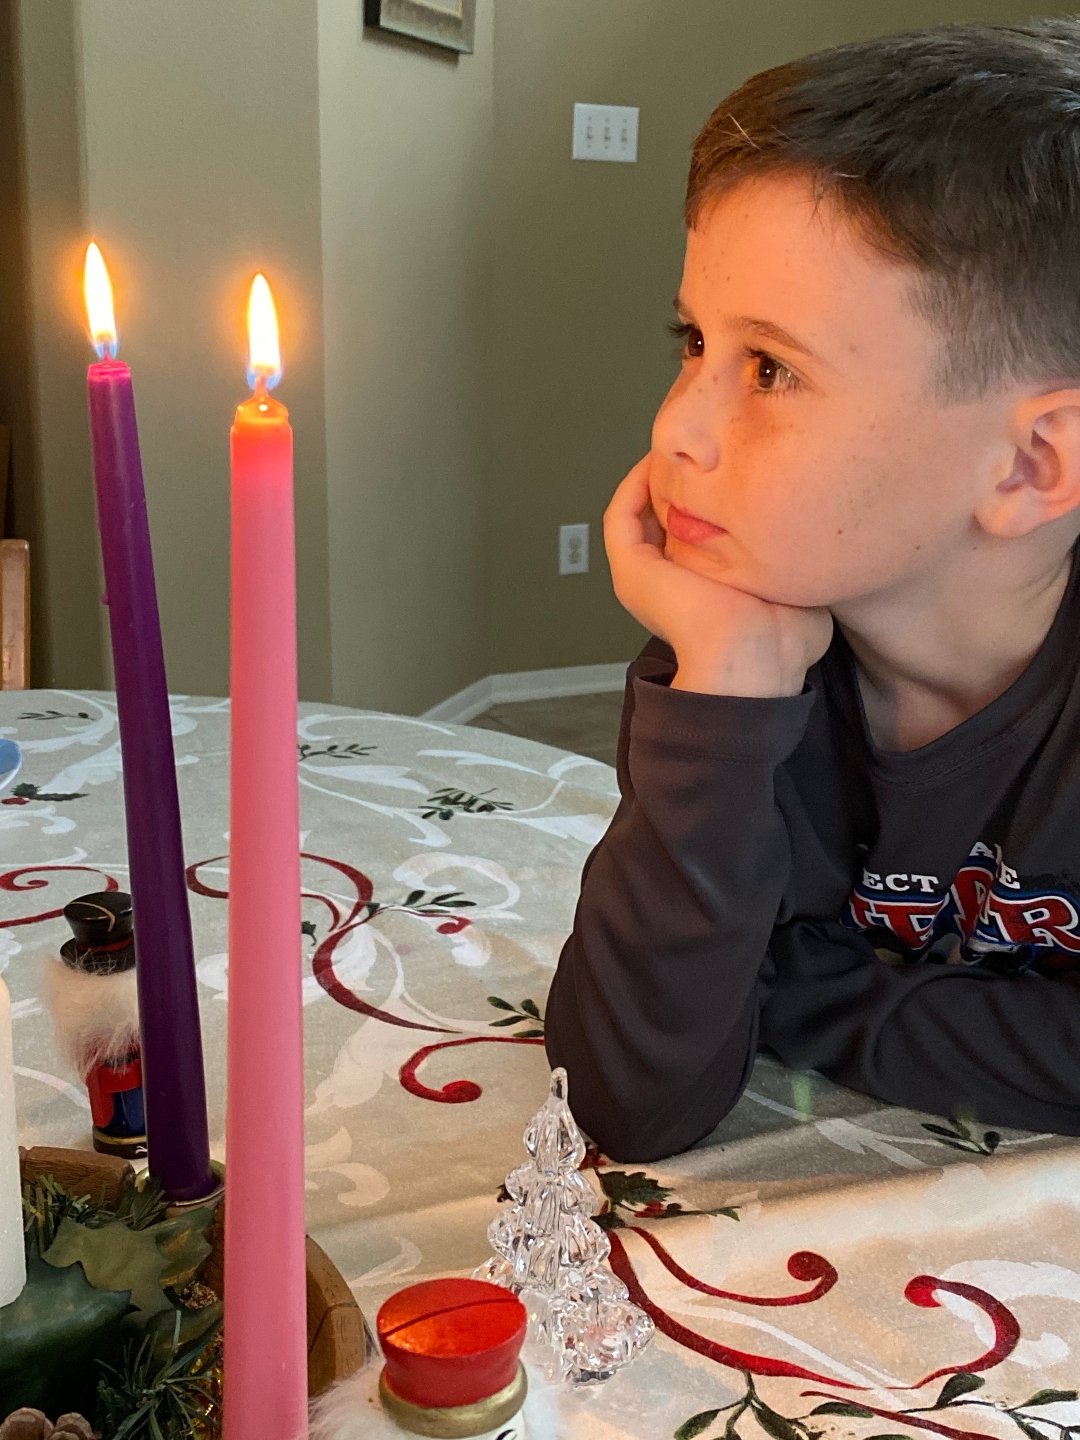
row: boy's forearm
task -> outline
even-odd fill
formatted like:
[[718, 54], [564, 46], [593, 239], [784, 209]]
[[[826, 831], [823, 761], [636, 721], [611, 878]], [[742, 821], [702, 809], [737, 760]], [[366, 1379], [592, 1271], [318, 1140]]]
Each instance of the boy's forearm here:
[[[654, 1159], [686, 1148], [711, 1130], [741, 1094], [756, 1051], [759, 973], [788, 871], [788, 839], [774, 800], [776, 757], [798, 742], [809, 701], [794, 701], [796, 714], [749, 700], [718, 701], [707, 694], [671, 696], [664, 686], [638, 684], [644, 710], [631, 723], [629, 702], [618, 756], [623, 800], [609, 831], [587, 864], [572, 935], [565, 946], [547, 1005], [547, 1045], [552, 1063], [567, 1065], [571, 1104], [583, 1128], [615, 1159]], [[721, 714], [729, 718], [729, 756], [723, 754]]]
[[964, 1116], [981, 1124], [1080, 1135], [1080, 973], [1065, 973], [1052, 980], [1024, 975], [1006, 976], [975, 967], [927, 962], [904, 965], [882, 961], [865, 935], [833, 922], [797, 920], [777, 928], [771, 943], [759, 1038], [790, 1067], [815, 1069], [840, 1083], [894, 1104], [945, 1116]]

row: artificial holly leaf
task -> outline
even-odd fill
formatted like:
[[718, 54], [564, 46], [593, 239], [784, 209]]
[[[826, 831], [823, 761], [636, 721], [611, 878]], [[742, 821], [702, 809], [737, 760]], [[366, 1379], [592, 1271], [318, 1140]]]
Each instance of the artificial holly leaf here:
[[598, 1172], [602, 1189], [612, 1204], [632, 1207], [664, 1202], [672, 1192], [670, 1188], [662, 1186], [643, 1171], [630, 1172], [613, 1170]]
[[67, 1218], [62, 1221], [54, 1241], [42, 1258], [50, 1265], [64, 1267], [80, 1261], [91, 1284], [100, 1289], [129, 1291], [133, 1306], [152, 1314], [171, 1305], [162, 1290], [167, 1286], [182, 1286], [192, 1279], [211, 1250], [204, 1233], [213, 1217], [213, 1210], [202, 1207], [137, 1231], [117, 1220], [93, 1227], [79, 1225]]
[[82, 1409], [91, 1403], [98, 1375], [93, 1362], [99, 1356], [108, 1357], [114, 1344], [119, 1345], [121, 1320], [131, 1303], [127, 1290], [117, 1291], [92, 1286], [78, 1263], [61, 1269], [33, 1254], [27, 1262], [27, 1284], [14, 1302], [0, 1309], [0, 1413], [6, 1414], [24, 1405], [53, 1412]]
[[151, 1354], [158, 1365], [165, 1365], [174, 1355], [184, 1355], [189, 1351], [204, 1348], [212, 1334], [220, 1325], [223, 1315], [223, 1304], [219, 1301], [201, 1309], [178, 1312], [171, 1308], [157, 1312], [149, 1317], [135, 1313], [126, 1318], [125, 1329], [137, 1322], [143, 1322], [143, 1332], [150, 1342]]

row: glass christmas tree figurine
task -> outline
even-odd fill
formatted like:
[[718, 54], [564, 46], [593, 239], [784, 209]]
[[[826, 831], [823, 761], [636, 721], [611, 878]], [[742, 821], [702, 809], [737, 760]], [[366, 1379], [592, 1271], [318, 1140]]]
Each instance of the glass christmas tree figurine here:
[[550, 1379], [562, 1378], [577, 1384], [603, 1381], [640, 1351], [653, 1335], [652, 1319], [628, 1300], [628, 1291], [605, 1264], [611, 1247], [605, 1233], [591, 1218], [601, 1203], [579, 1167], [587, 1148], [567, 1105], [567, 1073], [560, 1067], [553, 1071], [548, 1099], [527, 1125], [523, 1139], [531, 1159], [506, 1176], [506, 1189], [513, 1203], [503, 1208], [489, 1226], [488, 1237], [497, 1255], [474, 1272], [474, 1277], [502, 1285], [520, 1298], [529, 1313], [525, 1357], [544, 1368]]

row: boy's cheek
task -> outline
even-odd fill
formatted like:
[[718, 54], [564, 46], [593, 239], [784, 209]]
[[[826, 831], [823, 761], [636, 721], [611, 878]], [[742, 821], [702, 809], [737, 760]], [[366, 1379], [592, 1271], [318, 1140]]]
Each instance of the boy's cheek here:
[[672, 487], [670, 483], [672, 467], [670, 461], [661, 453], [654, 448], [649, 453], [648, 485], [650, 498], [654, 511], [660, 516], [665, 512]]

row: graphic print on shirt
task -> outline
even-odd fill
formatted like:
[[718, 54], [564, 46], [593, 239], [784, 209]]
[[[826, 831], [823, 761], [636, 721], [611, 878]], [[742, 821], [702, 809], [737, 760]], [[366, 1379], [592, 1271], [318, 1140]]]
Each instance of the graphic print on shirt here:
[[1043, 877], [1026, 884], [1004, 860], [1000, 847], [977, 843], [948, 888], [933, 874], [897, 872], [886, 874], [865, 869], [851, 894], [841, 920], [850, 928], [879, 935], [884, 943], [908, 959], [920, 959], [941, 937], [954, 936], [960, 939], [959, 960], [1007, 974], [1027, 970], [1056, 971], [1080, 966], [1080, 898], [1057, 883], [1051, 889]]

